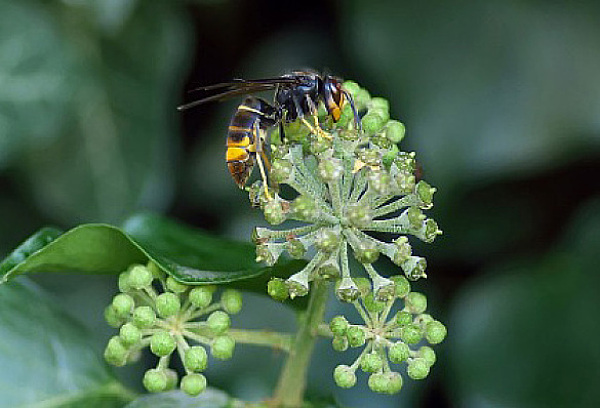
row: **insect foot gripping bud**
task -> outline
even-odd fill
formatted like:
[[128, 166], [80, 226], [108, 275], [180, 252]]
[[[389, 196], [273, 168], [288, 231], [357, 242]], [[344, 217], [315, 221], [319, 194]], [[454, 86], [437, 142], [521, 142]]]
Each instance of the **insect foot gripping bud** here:
[[[223, 360], [232, 358], [236, 341], [228, 334], [231, 323], [230, 315], [238, 313], [242, 307], [242, 295], [238, 290], [227, 289], [218, 293], [216, 287], [212, 285], [191, 287], [162, 272], [154, 263], [146, 265], [133, 265], [120, 274], [118, 284], [120, 293], [116, 295], [104, 312], [108, 323], [119, 330], [119, 334], [110, 339], [105, 349], [104, 358], [110, 365], [121, 366], [135, 362], [142, 349], [148, 347], [159, 360], [156, 367], [145, 372], [143, 386], [150, 392], [160, 392], [172, 389], [178, 385], [182, 391], [192, 396], [202, 393], [207, 388], [207, 380], [201, 373], [208, 365], [208, 348], [214, 358]], [[186, 374], [179, 380], [177, 371], [168, 367], [175, 353], [179, 356]]]

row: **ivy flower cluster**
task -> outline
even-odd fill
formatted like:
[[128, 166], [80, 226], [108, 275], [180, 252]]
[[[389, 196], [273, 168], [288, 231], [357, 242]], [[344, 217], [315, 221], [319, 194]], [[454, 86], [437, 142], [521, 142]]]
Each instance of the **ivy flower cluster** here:
[[[356, 383], [356, 371], [359, 367], [364, 372], [369, 374], [368, 385], [371, 390], [378, 393], [393, 394], [399, 392], [403, 384], [402, 374], [391, 369], [390, 364], [405, 364], [408, 377], [417, 380], [424, 379], [429, 374], [430, 368], [436, 361], [436, 354], [430, 346], [423, 345], [414, 351], [411, 346], [415, 347], [425, 340], [432, 345], [440, 343], [446, 336], [446, 327], [425, 312], [427, 307], [427, 298], [421, 293], [411, 291], [410, 283], [404, 276], [396, 275], [391, 278], [395, 285], [395, 295], [384, 301], [377, 300], [373, 295], [368, 281], [364, 278], [356, 278], [361, 297], [352, 303], [364, 321], [364, 325], [352, 324], [343, 316], [335, 316], [328, 325], [333, 337], [332, 346], [337, 351], [346, 351], [349, 347], [354, 348], [364, 347], [358, 358], [350, 365], [338, 365], [334, 371], [334, 379], [337, 385], [343, 388], [352, 388]], [[396, 313], [391, 313], [397, 300], [403, 305]]]
[[[111, 338], [106, 347], [104, 355], [106, 362], [116, 366], [123, 366], [138, 359], [142, 349], [149, 347], [152, 353], [158, 357], [157, 367], [147, 370], [142, 381], [145, 387], [149, 392], [159, 392], [175, 388], [178, 384], [181, 389], [188, 394], [194, 396], [199, 394], [206, 389], [207, 382], [202, 372], [206, 369], [208, 362], [208, 348], [215, 359], [226, 360], [231, 358], [235, 347], [235, 340], [229, 333], [231, 320], [229, 315], [238, 313], [242, 306], [242, 296], [237, 290], [227, 289], [221, 292], [219, 300], [215, 301], [216, 286], [198, 286], [192, 287], [180, 283], [165, 275], [153, 262], [146, 265], [133, 265], [120, 275], [118, 281], [119, 291], [105, 311], [106, 321], [112, 326], [119, 329], [119, 334]], [[186, 374], [179, 380], [177, 372], [169, 367], [174, 352], [177, 352]]]

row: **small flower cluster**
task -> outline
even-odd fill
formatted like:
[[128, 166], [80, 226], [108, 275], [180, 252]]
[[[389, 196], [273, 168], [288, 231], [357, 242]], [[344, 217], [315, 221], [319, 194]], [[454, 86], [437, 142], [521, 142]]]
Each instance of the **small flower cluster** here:
[[[401, 122], [390, 119], [388, 102], [384, 98], [372, 97], [354, 82], [346, 82], [343, 87], [352, 95], [361, 119], [359, 127], [350, 104], [346, 102], [339, 121], [335, 124], [324, 111], [313, 128], [306, 122], [297, 121], [285, 126], [286, 137], [283, 141], [272, 135], [272, 165], [269, 175], [272, 182], [284, 187], [274, 192], [273, 197], [266, 193], [260, 181], [250, 187], [250, 200], [261, 205], [266, 221], [275, 226], [287, 220], [299, 221], [305, 225], [285, 230], [273, 230], [266, 228], [256, 228], [254, 234], [258, 261], [273, 265], [282, 253], [286, 252], [293, 258], [311, 257], [306, 267], [286, 280], [274, 279], [269, 283], [268, 292], [276, 299], [283, 300], [288, 297], [305, 296], [309, 291], [309, 282], [315, 279], [327, 279], [340, 281], [336, 294], [341, 300], [351, 302], [358, 298], [359, 290], [351, 277], [348, 257], [349, 249], [371, 279], [374, 296], [383, 302], [393, 296], [394, 288], [393, 282], [377, 273], [373, 265], [382, 253], [400, 267], [411, 281], [425, 276], [426, 260], [413, 254], [407, 235], [413, 235], [425, 242], [432, 242], [441, 232], [433, 219], [426, 217], [422, 210], [431, 208], [434, 189], [424, 181], [417, 181], [415, 154], [400, 151], [396, 145], [404, 138], [405, 129]], [[392, 243], [375, 238], [371, 233], [391, 233], [399, 236]], [[287, 193], [288, 199], [282, 197], [279, 192]]]
[[[171, 277], [167, 277], [156, 265], [150, 262], [147, 266], [135, 264], [119, 275], [119, 291], [105, 311], [105, 318], [110, 325], [119, 329], [119, 334], [109, 340], [104, 355], [106, 361], [115, 366], [122, 366], [137, 359], [140, 355], [141, 350], [149, 346], [151, 352], [159, 358], [157, 367], [146, 371], [143, 380], [144, 387], [151, 392], [159, 392], [171, 389], [178, 385], [178, 373], [169, 367], [172, 355], [176, 350], [186, 373], [181, 379], [179, 386], [186, 393], [193, 396], [200, 394], [207, 386], [206, 378], [200, 373], [206, 369], [208, 361], [207, 346], [214, 358], [224, 360], [231, 359], [235, 345], [235, 339], [228, 334], [231, 321], [229, 315], [238, 313], [242, 306], [242, 296], [237, 290], [228, 289], [223, 291], [218, 302], [214, 301], [216, 286], [198, 286], [192, 287], [179, 283]], [[191, 340], [195, 345], [189, 345]]]
[[[435, 351], [430, 347], [424, 345], [414, 351], [408, 346], [415, 346], [425, 340], [432, 345], [440, 343], [446, 337], [446, 329], [444, 325], [425, 313], [427, 306], [427, 298], [419, 292], [411, 292], [410, 283], [404, 276], [398, 275], [391, 278], [395, 285], [395, 296], [385, 301], [379, 301], [373, 295], [368, 280], [357, 277], [356, 282], [361, 293], [360, 300], [352, 302], [366, 324], [364, 325], [350, 324], [344, 316], [336, 316], [331, 321], [329, 327], [333, 335], [332, 347], [338, 351], [344, 351], [351, 347], [356, 348], [365, 346], [362, 352], [352, 365], [338, 365], [334, 371], [334, 379], [337, 385], [343, 388], [352, 388], [356, 383], [356, 371], [359, 366], [364, 372], [369, 374], [368, 385], [371, 390], [378, 393], [393, 394], [399, 392], [404, 382], [401, 374], [392, 370], [389, 363], [407, 365], [407, 375], [414, 380], [424, 379], [429, 373], [430, 368], [436, 360]], [[404, 306], [390, 317], [396, 299], [400, 299]]]

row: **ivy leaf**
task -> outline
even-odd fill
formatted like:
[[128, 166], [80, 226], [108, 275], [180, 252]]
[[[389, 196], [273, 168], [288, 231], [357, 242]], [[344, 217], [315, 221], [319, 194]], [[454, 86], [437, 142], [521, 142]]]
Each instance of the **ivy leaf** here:
[[29, 281], [21, 281], [6, 285], [0, 286], [0, 368], [0, 391], [2, 406], [11, 407], [42, 406], [47, 408], [60, 407], [86, 407], [105, 408], [120, 407], [133, 399], [133, 393], [125, 388], [110, 373], [107, 366], [88, 345], [93, 341], [85, 329], [56, 306], [55, 302]]
[[192, 397], [180, 391], [173, 391], [156, 394], [145, 395], [128, 404], [125, 408], [227, 408], [231, 407], [234, 400], [224, 392], [213, 388], [209, 388], [198, 396]]

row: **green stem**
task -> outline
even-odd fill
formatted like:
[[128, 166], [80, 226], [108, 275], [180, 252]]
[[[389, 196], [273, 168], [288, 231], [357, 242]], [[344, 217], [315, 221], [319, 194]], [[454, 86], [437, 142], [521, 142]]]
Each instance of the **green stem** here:
[[276, 332], [239, 329], [229, 329], [227, 334], [234, 338], [239, 343], [254, 345], [271, 347], [285, 351], [290, 351], [292, 344], [292, 336], [288, 334]]
[[324, 313], [329, 291], [327, 283], [316, 280], [313, 284], [310, 294], [309, 304], [304, 316], [300, 321], [300, 327], [299, 327], [287, 360], [284, 366], [273, 398], [274, 406], [288, 408], [298, 408], [302, 405], [304, 392], [306, 387], [307, 373], [309, 367], [310, 359], [318, 334], [318, 329], [323, 319]]

